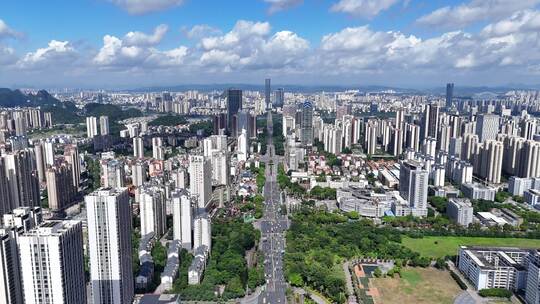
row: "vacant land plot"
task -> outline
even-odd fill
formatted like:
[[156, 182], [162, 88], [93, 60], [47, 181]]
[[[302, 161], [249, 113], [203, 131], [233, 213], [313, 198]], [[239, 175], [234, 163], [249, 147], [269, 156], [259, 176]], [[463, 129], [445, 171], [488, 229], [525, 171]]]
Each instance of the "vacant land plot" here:
[[447, 255], [456, 255], [460, 245], [474, 246], [472, 245], [481, 246], [510, 247], [531, 248], [540, 248], [540, 240], [534, 239], [512, 238], [499, 238], [477, 237], [448, 237], [430, 236], [419, 239], [404, 237], [402, 241], [403, 245], [421, 254], [422, 256], [434, 258], [443, 257]]
[[375, 303], [405, 303], [428, 304], [436, 303], [438, 304], [453, 303], [454, 298], [462, 291], [447, 271], [443, 271], [432, 268], [403, 268], [401, 278], [375, 278], [371, 279], [372, 286], [377, 288], [379, 295], [375, 297]]

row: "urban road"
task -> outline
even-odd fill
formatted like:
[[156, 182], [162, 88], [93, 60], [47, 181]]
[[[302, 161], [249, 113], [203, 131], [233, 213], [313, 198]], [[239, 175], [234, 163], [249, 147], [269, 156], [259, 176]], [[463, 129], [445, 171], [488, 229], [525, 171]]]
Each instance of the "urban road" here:
[[281, 192], [277, 183], [277, 171], [279, 159], [276, 155], [272, 139], [273, 132], [271, 114], [269, 113], [267, 126], [268, 132], [268, 136], [267, 153], [265, 157], [266, 167], [266, 182], [264, 188], [265, 205], [264, 214], [261, 223], [261, 228], [262, 250], [264, 254], [264, 270], [266, 282], [265, 288], [259, 297], [258, 304], [267, 304], [286, 303], [286, 291], [287, 285], [284, 278], [283, 267], [283, 258], [285, 250], [285, 239], [284, 235], [288, 224], [287, 217], [281, 213]]

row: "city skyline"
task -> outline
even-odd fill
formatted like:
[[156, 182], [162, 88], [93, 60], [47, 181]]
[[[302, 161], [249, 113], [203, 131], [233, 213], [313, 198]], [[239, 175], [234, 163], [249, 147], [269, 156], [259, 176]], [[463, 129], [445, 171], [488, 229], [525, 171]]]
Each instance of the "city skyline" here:
[[497, 86], [512, 84], [536, 85], [540, 55], [535, 52], [540, 41], [536, 33], [540, 16], [537, 0], [507, 1], [471, 1], [329, 0], [311, 2], [299, 0], [273, 0], [247, 1], [241, 5], [215, 1], [162, 0], [158, 1], [98, 0], [64, 3], [30, 1], [23, 4], [12, 1], [3, 2], [0, 14], [0, 87], [121, 87], [128, 88], [165, 85], [229, 83], [259, 83], [267, 77], [277, 84], [312, 85], [382, 85], [417, 88], [437, 86], [444, 83]]

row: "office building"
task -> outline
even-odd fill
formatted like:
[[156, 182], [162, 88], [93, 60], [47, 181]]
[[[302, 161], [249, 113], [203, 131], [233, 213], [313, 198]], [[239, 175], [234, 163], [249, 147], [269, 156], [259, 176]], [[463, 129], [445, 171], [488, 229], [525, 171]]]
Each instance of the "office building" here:
[[242, 90], [234, 89], [228, 89], [227, 92], [227, 121], [228, 131], [232, 134], [236, 133], [234, 121], [234, 117], [237, 115], [238, 111], [242, 109]]
[[271, 79], [265, 79], [265, 101], [266, 107], [267, 109], [271, 107]]
[[97, 118], [92, 116], [86, 118], [87, 136], [89, 138], [94, 138], [98, 133]]
[[499, 121], [499, 116], [491, 114], [482, 114], [477, 116], [477, 120], [476, 133], [479, 139], [479, 142], [483, 142], [487, 140], [495, 140], [499, 131], [500, 122]]
[[193, 221], [191, 204], [191, 200], [187, 191], [177, 190], [172, 193], [173, 224], [173, 240], [179, 240], [183, 249], [192, 250], [192, 231]]
[[452, 107], [453, 99], [454, 87], [454, 83], [448, 83], [446, 86], [446, 108], [449, 109]]
[[107, 116], [101, 116], [100, 119], [100, 133], [102, 136], [111, 134], [109, 132], [109, 117]]
[[101, 188], [85, 197], [87, 213], [90, 266], [91, 299], [93, 303], [132, 304], [134, 293], [134, 285], [132, 265], [132, 242], [131, 238], [132, 228], [132, 215], [127, 188]]
[[302, 106], [301, 127], [301, 142], [303, 146], [308, 147], [312, 146], [313, 142], [313, 105], [311, 101], [305, 101]]
[[49, 221], [19, 236], [18, 240], [20, 264], [24, 298], [26, 304], [56, 303], [61, 304], [75, 304], [86, 303], [86, 289], [84, 272], [83, 241], [82, 224], [78, 221]]
[[284, 90], [283, 88], [279, 88], [275, 91], [274, 92], [274, 107], [283, 107], [285, 99], [284, 94]]
[[466, 227], [473, 222], [473, 209], [472, 204], [469, 199], [455, 198], [450, 198], [447, 204], [447, 208], [446, 212], [449, 218], [458, 224]]
[[399, 191], [401, 196], [408, 201], [410, 207], [413, 208], [413, 214], [421, 216], [427, 215], [427, 205], [428, 187], [429, 175], [428, 171], [423, 169], [423, 164], [419, 162], [411, 160], [401, 162], [400, 167], [400, 174]]
[[194, 197], [197, 204], [197, 208], [205, 208], [210, 201], [212, 193], [211, 182], [212, 176], [212, 172], [211, 163], [204, 156], [194, 155], [190, 155], [189, 173], [190, 175], [190, 194]]

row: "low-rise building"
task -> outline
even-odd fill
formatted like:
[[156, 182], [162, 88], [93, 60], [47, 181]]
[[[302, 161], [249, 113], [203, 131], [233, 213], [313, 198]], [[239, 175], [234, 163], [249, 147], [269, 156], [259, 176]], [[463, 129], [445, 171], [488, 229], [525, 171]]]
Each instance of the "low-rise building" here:
[[523, 194], [525, 202], [532, 206], [533, 206], [537, 207], [540, 203], [540, 190], [530, 189], [526, 191]]
[[472, 284], [477, 290], [493, 288], [500, 288], [512, 290], [517, 290], [525, 287], [526, 279], [526, 269], [522, 264], [529, 251], [517, 248], [494, 248], [474, 247], [460, 246], [458, 254], [458, 268]]
[[458, 224], [463, 226], [467, 226], [472, 223], [473, 219], [473, 209], [472, 204], [469, 199], [451, 198], [447, 204], [447, 215]]
[[492, 187], [487, 186], [477, 183], [466, 183], [461, 185], [461, 190], [466, 198], [477, 200], [480, 199], [492, 201], [495, 199], [496, 189]]

